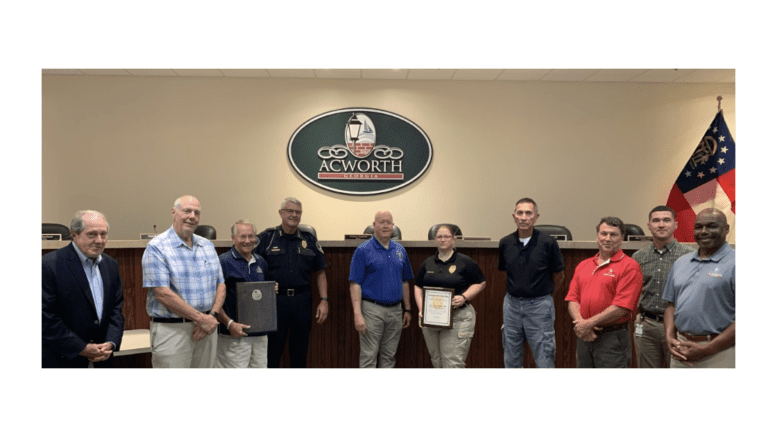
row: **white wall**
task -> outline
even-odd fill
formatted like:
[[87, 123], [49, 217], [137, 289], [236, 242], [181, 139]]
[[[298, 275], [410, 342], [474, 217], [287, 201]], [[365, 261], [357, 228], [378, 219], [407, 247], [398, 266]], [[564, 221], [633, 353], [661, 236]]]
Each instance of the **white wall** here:
[[[291, 194], [303, 201], [303, 222], [315, 226], [321, 240], [341, 240], [346, 233], [360, 233], [378, 209], [390, 209], [406, 240], [425, 239], [429, 225], [440, 222], [458, 223], [467, 235], [502, 237], [516, 228], [510, 216], [517, 198], [528, 196], [539, 202], [540, 223], [566, 224], [577, 240], [593, 240], [599, 217], [613, 214], [645, 228], [649, 209], [665, 202], [672, 184], [715, 115], [718, 95], [722, 95], [726, 121], [736, 140], [735, 88], [733, 84], [682, 84], [336, 80], [156, 77], [42, 76], [42, 221], [68, 224], [76, 209], [96, 209], [105, 213], [111, 225], [110, 239], [137, 239], [139, 233], [165, 229], [171, 225], [170, 209], [175, 198], [186, 193], [197, 196], [202, 205], [201, 223], [216, 226], [220, 239], [228, 238], [230, 225], [238, 218], [249, 218], [262, 228], [280, 224], [277, 210], [281, 199]], [[378, 108], [402, 115], [420, 126], [431, 139], [435, 156], [426, 174], [408, 188], [377, 196], [351, 196], [332, 193], [310, 185], [294, 172], [285, 156], [290, 135], [306, 120], [323, 112], [353, 106]]]

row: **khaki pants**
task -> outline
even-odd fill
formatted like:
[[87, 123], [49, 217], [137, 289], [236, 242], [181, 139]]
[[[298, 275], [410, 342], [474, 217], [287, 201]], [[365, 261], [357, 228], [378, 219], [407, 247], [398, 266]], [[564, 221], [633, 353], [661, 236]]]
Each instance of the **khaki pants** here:
[[474, 333], [476, 314], [472, 305], [466, 307], [453, 310], [453, 327], [449, 329], [443, 328], [423, 327], [422, 330], [427, 347], [431, 356], [433, 368], [465, 368], [465, 363]]
[[403, 310], [401, 303], [391, 307], [386, 307], [362, 300], [361, 307], [366, 326], [365, 332], [359, 334], [360, 344], [359, 368], [393, 368], [395, 364], [395, 356], [398, 346], [402, 329]]
[[[634, 342], [638, 366], [640, 368], [662, 368], [669, 367], [670, 354], [666, 340], [664, 323], [650, 318], [646, 318], [639, 314], [635, 321], [635, 329]], [[642, 335], [638, 334], [636, 328], [637, 324], [642, 326]]]
[[[672, 355], [670, 368], [735, 368], [735, 345], [716, 354], [690, 364], [677, 359]], [[678, 340], [683, 341], [688, 341], [682, 334], [678, 333], [677, 336]], [[697, 343], [701, 344], [705, 344], [710, 342], [705, 341]]]
[[162, 323], [150, 322], [150, 340], [152, 351], [152, 367], [157, 368], [212, 368], [215, 362], [217, 343], [217, 336], [216, 332], [196, 342], [192, 338], [195, 322], [179, 323]]
[[267, 357], [268, 345], [268, 337], [265, 335], [259, 336], [234, 338], [228, 335], [219, 334], [217, 342], [217, 355], [215, 368], [267, 368], [268, 361]]

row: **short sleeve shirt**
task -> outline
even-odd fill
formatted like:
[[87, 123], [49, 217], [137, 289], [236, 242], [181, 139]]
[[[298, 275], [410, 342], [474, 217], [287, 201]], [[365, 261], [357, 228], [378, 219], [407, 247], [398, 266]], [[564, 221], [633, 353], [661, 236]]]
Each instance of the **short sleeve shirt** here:
[[[224, 253], [219, 256], [219, 260], [222, 268], [226, 286], [226, 294], [224, 303], [222, 307], [223, 312], [231, 319], [235, 320], [237, 316], [237, 299], [236, 284], [240, 282], [253, 282], [264, 281], [264, 271], [268, 268], [265, 260], [257, 255], [253, 254], [253, 262], [249, 263], [233, 246], [229, 251]], [[229, 335], [229, 331], [224, 324], [219, 324], [219, 333]], [[254, 336], [265, 335], [259, 333], [254, 333], [247, 336]]]
[[735, 321], [735, 252], [727, 242], [708, 259], [700, 259], [697, 251], [683, 256], [672, 266], [663, 294], [663, 300], [675, 303], [675, 324], [678, 330], [695, 335], [719, 334]]
[[413, 275], [405, 248], [391, 239], [387, 250], [373, 237], [356, 248], [353, 256], [350, 268], [349, 281], [357, 283], [361, 286], [363, 296], [382, 303], [393, 303], [403, 300], [403, 283], [413, 279]]
[[579, 303], [581, 316], [587, 319], [602, 312], [611, 305], [630, 310], [629, 314], [614, 322], [614, 324], [627, 323], [634, 317], [642, 284], [642, 275], [639, 265], [632, 259], [619, 250], [608, 262], [600, 266], [597, 262], [598, 255], [580, 262], [576, 268], [565, 300]]
[[460, 295], [472, 285], [484, 282], [485, 278], [477, 263], [469, 257], [456, 251], [453, 254], [447, 261], [441, 261], [437, 255], [427, 258], [421, 265], [415, 278], [415, 285], [422, 287], [432, 287], [451, 288], [455, 290], [455, 294]]
[[499, 254], [498, 269], [507, 272], [507, 293], [517, 297], [528, 298], [540, 297], [551, 294], [554, 289], [553, 274], [564, 270], [563, 256], [555, 239], [534, 229], [531, 238], [526, 246], [519, 240], [517, 231], [501, 239], [499, 243]]
[[[160, 287], [167, 287], [174, 293], [178, 295], [189, 305], [199, 311], [209, 311], [212, 307], [218, 285], [224, 282], [222, 271], [214, 245], [208, 240], [197, 235], [192, 235], [192, 247], [188, 246], [175, 232], [172, 225], [167, 231], [157, 236], [149, 242], [142, 257], [143, 287], [149, 288]], [[157, 301], [153, 292], [148, 292], [146, 307], [149, 317], [179, 317]]]
[[268, 229], [260, 234], [259, 243], [253, 252], [263, 258], [267, 263], [266, 279], [278, 282], [279, 286], [287, 288], [301, 289], [310, 288], [312, 279], [311, 274], [326, 268], [325, 256], [315, 236], [310, 233], [299, 230], [293, 234], [284, 234], [281, 226]]

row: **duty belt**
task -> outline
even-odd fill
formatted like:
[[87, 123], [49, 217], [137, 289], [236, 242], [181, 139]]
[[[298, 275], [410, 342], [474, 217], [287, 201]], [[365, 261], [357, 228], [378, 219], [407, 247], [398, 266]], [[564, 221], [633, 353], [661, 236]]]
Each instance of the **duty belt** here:
[[288, 288], [279, 286], [278, 291], [275, 293], [281, 296], [294, 296], [299, 294], [310, 290], [310, 289], [306, 287]]

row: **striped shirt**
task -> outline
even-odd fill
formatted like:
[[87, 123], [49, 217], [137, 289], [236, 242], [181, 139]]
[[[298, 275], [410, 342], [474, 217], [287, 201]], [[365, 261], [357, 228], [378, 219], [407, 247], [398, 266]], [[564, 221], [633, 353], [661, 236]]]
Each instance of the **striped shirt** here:
[[643, 282], [639, 306], [640, 312], [648, 312], [657, 315], [663, 315], [668, 303], [662, 299], [663, 292], [670, 269], [677, 259], [683, 255], [695, 251], [691, 247], [675, 240], [665, 246], [659, 252], [652, 243], [634, 253], [632, 257], [640, 265], [643, 277]]
[[[166, 287], [179, 296], [189, 305], [199, 311], [208, 311], [212, 307], [218, 285], [224, 282], [221, 266], [214, 245], [208, 240], [197, 235], [192, 235], [192, 247], [188, 246], [175, 232], [172, 226], [168, 230], [151, 240], [148, 244], [142, 258], [143, 288]], [[146, 307], [149, 317], [181, 317], [170, 311], [156, 300], [154, 292], [148, 291]]]

